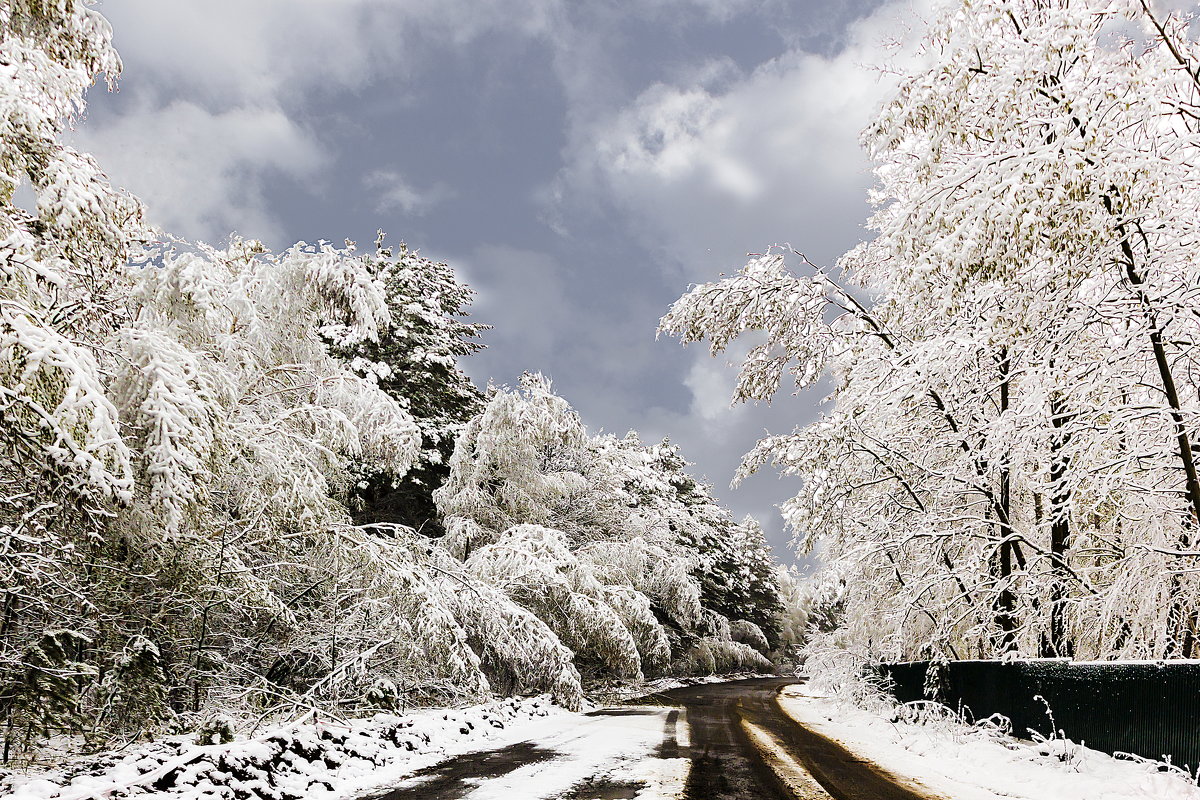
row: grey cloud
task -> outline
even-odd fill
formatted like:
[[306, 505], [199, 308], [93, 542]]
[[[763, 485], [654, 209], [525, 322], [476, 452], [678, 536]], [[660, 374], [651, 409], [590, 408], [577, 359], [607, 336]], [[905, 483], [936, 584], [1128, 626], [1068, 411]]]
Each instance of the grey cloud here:
[[420, 215], [426, 213], [434, 206], [453, 197], [455, 191], [443, 182], [438, 182], [426, 188], [418, 189], [397, 172], [389, 170], [374, 170], [364, 177], [363, 184], [367, 190], [376, 193], [377, 199], [374, 206], [376, 210], [382, 213], [397, 210], [409, 215]]
[[593, 126], [574, 142], [567, 164], [547, 196], [566, 207], [552, 210], [555, 217], [570, 216], [572, 204], [585, 208], [605, 201], [627, 216], [645, 244], [679, 267], [682, 275], [696, 280], [710, 274], [713, 261], [732, 267], [747, 250], [760, 250], [771, 244], [790, 240], [828, 261], [863, 235], [858, 228], [868, 211], [864, 196], [871, 181], [857, 135], [871, 113], [892, 89], [887, 75], [867, 65], [882, 63], [887, 55], [883, 45], [898, 15], [913, 13], [897, 2], [852, 26], [849, 45], [832, 57], [791, 50], [743, 75], [731, 75], [728, 62], [710, 61], [697, 67], [689, 80], [674, 84], [659, 82], [647, 88], [633, 102]]
[[147, 0], [107, 0], [99, 8], [111, 18], [127, 66], [119, 96], [97, 95], [77, 140], [96, 153], [115, 181], [148, 198], [153, 217], [177, 233], [216, 239], [232, 228], [282, 246], [298, 239], [371, 242], [379, 226], [436, 259], [452, 262], [481, 293], [472, 317], [497, 326], [485, 337], [490, 348], [465, 364], [475, 379], [513, 383], [522, 370], [546, 371], [593, 429], [640, 429], [647, 440], [670, 435], [736, 513], [760, 516], [782, 557], [785, 535], [772, 507], [795, 491], [765, 474], [733, 492], [726, 487], [742, 455], [766, 430], [785, 431], [815, 415], [813, 397], [780, 397], [772, 407], [726, 407], [730, 369], [655, 335], [656, 321], [688, 285], [740, 266], [745, 253], [785, 238], [828, 260], [863, 236], [865, 165], [854, 138], [879, 90], [856, 62], [876, 60], [874, 44], [885, 30], [862, 17], [878, 0], [834, 4], [780, 0], [662, 0], [617, 4], [524, 0], [482, 4], [468, 0], [272, 0], [186, 4]]
[[[464, 365], [475, 380], [482, 383], [495, 376], [510, 376], [525, 370], [545, 369], [561, 346], [561, 341], [572, 307], [567, 294], [566, 281], [568, 277], [562, 266], [547, 254], [496, 244], [488, 244], [475, 249], [469, 256], [451, 259], [456, 269], [478, 293], [472, 314], [495, 327], [484, 337], [490, 350], [486, 357], [473, 359]], [[487, 375], [479, 370], [488, 366], [494, 367]], [[498, 365], [493, 353], [503, 360]]]

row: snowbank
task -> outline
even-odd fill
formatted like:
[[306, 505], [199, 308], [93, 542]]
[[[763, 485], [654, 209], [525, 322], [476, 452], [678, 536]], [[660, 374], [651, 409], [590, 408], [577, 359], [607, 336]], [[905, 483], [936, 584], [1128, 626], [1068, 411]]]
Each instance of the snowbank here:
[[781, 707], [798, 722], [838, 742], [859, 755], [932, 794], [963, 800], [1200, 800], [1200, 789], [1179, 771], [1162, 771], [1156, 762], [1122, 760], [1062, 739], [1032, 744], [984, 728], [967, 726], [945, 720], [922, 725], [891, 719], [845, 704], [807, 694], [803, 685], [786, 688], [780, 696]]
[[512, 740], [547, 716], [569, 714], [544, 698], [503, 700], [465, 709], [423, 711], [402, 716], [384, 715], [342, 723], [311, 720], [226, 744], [199, 745], [182, 738], [157, 741], [125, 756], [113, 754], [77, 761], [66, 767], [34, 776], [11, 775], [0, 781], [0, 796], [17, 800], [79, 800], [152, 794], [184, 800], [248, 797], [270, 800], [329, 800], [359, 792], [461, 752], [479, 748], [485, 740]]

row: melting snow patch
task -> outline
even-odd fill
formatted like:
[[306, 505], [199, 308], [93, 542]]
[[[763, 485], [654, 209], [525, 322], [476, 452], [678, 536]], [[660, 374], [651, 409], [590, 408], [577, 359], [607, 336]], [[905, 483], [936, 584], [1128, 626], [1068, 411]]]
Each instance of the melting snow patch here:
[[467, 800], [523, 800], [603, 798], [614, 800], [667, 800], [681, 795], [690, 763], [684, 758], [665, 758], [658, 752], [663, 743], [665, 726], [677, 724], [666, 708], [624, 708], [547, 723], [531, 742], [541, 750], [553, 751], [553, 757], [522, 765], [502, 775], [496, 775], [462, 796]]

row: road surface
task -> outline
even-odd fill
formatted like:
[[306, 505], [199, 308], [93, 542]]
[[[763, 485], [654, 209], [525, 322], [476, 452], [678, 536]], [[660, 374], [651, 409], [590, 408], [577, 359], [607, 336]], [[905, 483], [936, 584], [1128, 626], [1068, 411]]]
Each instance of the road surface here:
[[709, 800], [932, 800], [899, 784], [894, 778], [833, 742], [797, 724], [783, 712], [775, 699], [780, 689], [797, 681], [774, 677], [679, 688], [632, 701], [625, 707], [601, 709], [532, 740], [466, 755], [420, 770], [392, 787], [371, 793], [365, 800], [618, 800], [642, 796]]
[[895, 782], [894, 778], [830, 740], [799, 725], [783, 712], [776, 700], [779, 690], [797, 680], [793, 679], [756, 679], [680, 688], [641, 700], [685, 707], [692, 741], [688, 752], [691, 764], [684, 795], [687, 800], [794, 800], [829, 800], [929, 800], [928, 796], [917, 794]]

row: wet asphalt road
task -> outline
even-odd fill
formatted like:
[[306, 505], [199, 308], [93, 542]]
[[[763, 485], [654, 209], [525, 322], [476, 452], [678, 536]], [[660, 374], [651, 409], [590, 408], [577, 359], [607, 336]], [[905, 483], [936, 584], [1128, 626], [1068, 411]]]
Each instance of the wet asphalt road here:
[[[793, 678], [770, 678], [683, 687], [629, 701], [629, 708], [604, 708], [582, 719], [571, 738], [584, 741], [590, 726], [598, 731], [621, 716], [657, 714], [663, 722], [662, 741], [654, 755], [661, 759], [691, 759], [683, 800], [859, 800], [934, 800], [896, 783], [891, 776], [832, 741], [796, 723], [778, 706], [777, 693], [784, 687], [798, 682]], [[552, 771], [559, 756], [553, 741], [519, 743], [463, 756], [418, 771], [391, 789], [376, 790], [366, 800], [462, 800], [515, 771], [534, 764]], [[558, 800], [617, 800], [635, 797], [642, 785], [606, 774], [578, 781], [564, 792], [552, 796]], [[680, 742], [676, 730], [685, 728], [689, 741]], [[683, 715], [687, 725], [677, 725]], [[513, 793], [513, 800], [527, 800]]]
[[688, 755], [692, 762], [684, 797], [688, 800], [826, 800], [831, 796], [837, 800], [930, 800], [899, 785], [873, 765], [854, 755], [838, 744], [797, 724], [781, 710], [775, 698], [780, 689], [797, 681], [793, 678], [747, 680], [679, 688], [632, 702], [678, 705], [686, 709], [691, 741]]

